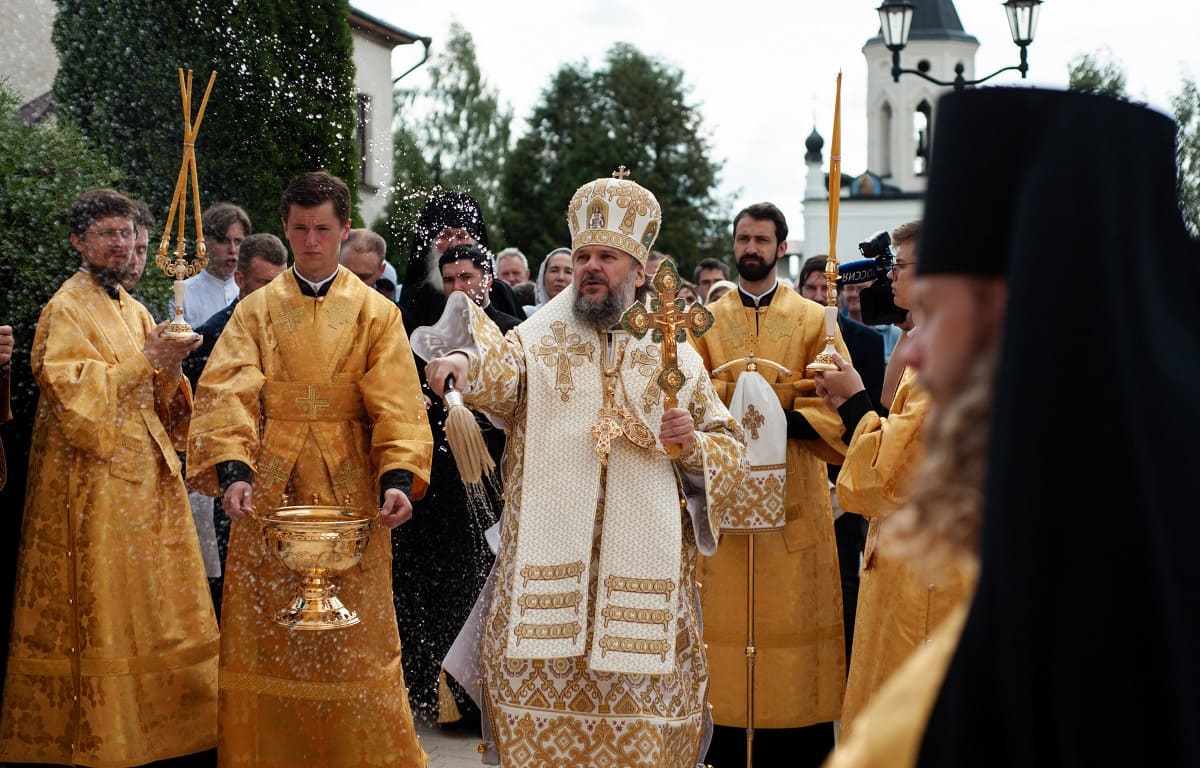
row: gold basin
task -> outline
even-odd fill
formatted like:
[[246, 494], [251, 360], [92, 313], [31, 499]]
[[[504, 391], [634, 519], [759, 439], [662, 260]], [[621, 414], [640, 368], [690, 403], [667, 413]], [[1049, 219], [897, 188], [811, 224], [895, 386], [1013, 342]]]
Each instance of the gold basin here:
[[369, 541], [372, 516], [360, 510], [348, 507], [315, 505], [287, 506], [275, 509], [262, 519], [263, 534], [267, 547], [284, 566], [301, 577], [301, 592], [289, 606], [276, 614], [274, 620], [277, 625], [300, 630], [326, 630], [352, 626], [361, 622], [357, 613], [343, 605], [336, 595], [337, 587], [332, 578], [357, 565]]

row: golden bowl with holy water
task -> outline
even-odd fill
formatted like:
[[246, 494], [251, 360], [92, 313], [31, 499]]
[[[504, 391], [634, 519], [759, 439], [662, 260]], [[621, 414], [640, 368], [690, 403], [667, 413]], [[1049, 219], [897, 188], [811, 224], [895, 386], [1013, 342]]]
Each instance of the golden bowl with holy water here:
[[262, 518], [264, 540], [268, 548], [283, 565], [301, 577], [301, 592], [287, 608], [280, 610], [274, 617], [275, 623], [286, 628], [301, 630], [324, 630], [348, 627], [358, 624], [360, 619], [356, 612], [346, 607], [336, 595], [338, 587], [333, 579], [358, 564], [370, 537], [371, 514], [348, 506], [314, 505], [281, 506]]

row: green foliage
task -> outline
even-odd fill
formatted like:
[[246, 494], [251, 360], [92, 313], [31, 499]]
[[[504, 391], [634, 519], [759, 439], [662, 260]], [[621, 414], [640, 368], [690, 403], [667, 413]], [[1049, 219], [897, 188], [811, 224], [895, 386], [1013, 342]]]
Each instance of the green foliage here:
[[1127, 99], [1125, 74], [1120, 62], [1114, 59], [1111, 49], [1106, 48], [1090, 54], [1081, 54], [1073, 58], [1068, 64], [1069, 70], [1068, 89], [1085, 93], [1106, 95], [1118, 98]]
[[503, 204], [500, 181], [510, 144], [512, 111], [500, 104], [498, 93], [483, 78], [475, 53], [473, 38], [458, 22], [452, 23], [446, 45], [428, 64], [429, 88], [396, 90], [395, 179], [385, 217], [373, 227], [389, 241], [389, 253], [404, 254], [409, 250], [412, 228], [428, 196], [439, 189], [463, 190], [478, 200], [493, 244], [505, 243], [497, 215]]
[[[1200, 88], [1195, 80], [1185, 77], [1182, 81], [1180, 91], [1170, 99], [1178, 129], [1176, 153], [1178, 168], [1178, 195], [1182, 215], [1193, 236], [1200, 236]], [[1088, 93], [1101, 94], [1123, 99], [1129, 98], [1126, 92], [1126, 77], [1121, 66], [1108, 50], [1106, 60], [1101, 62], [1101, 51], [1094, 54], [1082, 54], [1071, 61], [1069, 72], [1069, 89]]]
[[[257, 0], [253, 3], [236, 0], [59, 0], [52, 38], [61, 60], [52, 92], [60, 120], [74, 124], [125, 174], [124, 192], [147, 201], [162, 226], [165, 222], [182, 159], [183, 115], [178, 70], [193, 71], [192, 117], [197, 114], [212, 71], [217, 73], [196, 142], [201, 209], [226, 199], [246, 208], [257, 231], [280, 232], [278, 202], [281, 191], [295, 173], [323, 167], [347, 180], [356, 189], [358, 158], [354, 137], [356, 106], [348, 0]], [[193, 200], [189, 194], [187, 230], [194, 232]]]
[[1171, 99], [1178, 127], [1177, 154], [1179, 170], [1179, 195], [1181, 207], [1185, 220], [1193, 236], [1200, 237], [1200, 87], [1195, 80], [1184, 78], [1180, 92]]
[[508, 243], [529, 254], [535, 273], [542, 257], [556, 246], [569, 245], [565, 211], [573, 193], [583, 183], [611, 174], [620, 164], [630, 169], [634, 180], [654, 193], [663, 209], [663, 227], [654, 248], [673, 257], [682, 275], [689, 275], [698, 260], [710, 256], [725, 258], [731, 250], [729, 202], [714, 196], [721, 164], [710, 159], [711, 143], [697, 106], [688, 102], [689, 91], [681, 72], [649, 57], [627, 44], [617, 44], [608, 51], [604, 68], [592, 71], [586, 62], [560, 67], [532, 113], [528, 133], [517, 142], [503, 174], [505, 205], [500, 218]]
[[0, 292], [1, 324], [13, 324], [15, 336], [13, 406], [16, 411], [31, 411], [36, 401], [28, 363], [34, 327], [43, 306], [65, 280], [79, 268], [80, 256], [69, 245], [68, 209], [80, 193], [92, 188], [115, 186], [121, 175], [70, 126], [49, 124], [26, 126], [16, 111], [20, 99], [4, 84], [0, 84]]

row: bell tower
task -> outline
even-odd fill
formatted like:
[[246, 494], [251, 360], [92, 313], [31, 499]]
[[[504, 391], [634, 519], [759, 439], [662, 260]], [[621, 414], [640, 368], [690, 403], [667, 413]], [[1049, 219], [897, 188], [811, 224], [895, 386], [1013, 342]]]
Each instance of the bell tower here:
[[[869, 39], [862, 50], [867, 62], [868, 167], [904, 193], [923, 193], [934, 121], [934, 109], [938, 98], [951, 87], [936, 85], [916, 75], [903, 74], [896, 83], [891, 76], [892, 56], [880, 33]], [[954, 80], [956, 65], [962, 63], [965, 79], [973, 79], [978, 40], [965, 32], [952, 0], [915, 0], [909, 42], [900, 55], [903, 68], [919, 69], [940, 80]]]

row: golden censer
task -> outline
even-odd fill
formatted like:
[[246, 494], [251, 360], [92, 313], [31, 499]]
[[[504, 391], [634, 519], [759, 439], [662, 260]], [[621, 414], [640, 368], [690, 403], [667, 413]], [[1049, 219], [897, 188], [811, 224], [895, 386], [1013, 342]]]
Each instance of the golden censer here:
[[333, 579], [358, 564], [369, 540], [372, 515], [348, 506], [319, 505], [314, 501], [313, 505], [280, 506], [261, 518], [264, 540], [268, 548], [283, 565], [302, 578], [301, 592], [289, 606], [276, 613], [273, 621], [280, 626], [300, 630], [324, 630], [348, 627], [361, 623], [358, 614], [345, 606], [336, 595], [338, 587]]

